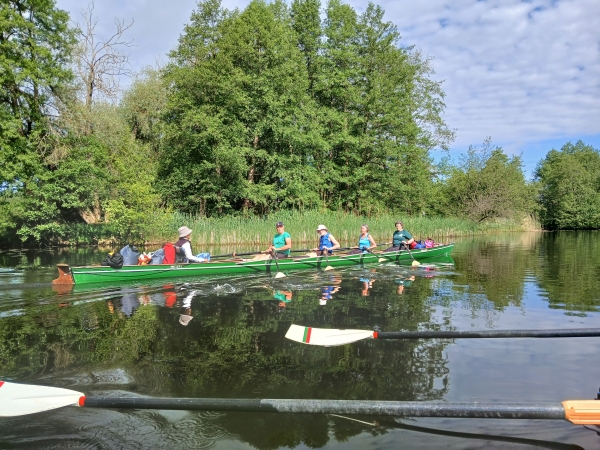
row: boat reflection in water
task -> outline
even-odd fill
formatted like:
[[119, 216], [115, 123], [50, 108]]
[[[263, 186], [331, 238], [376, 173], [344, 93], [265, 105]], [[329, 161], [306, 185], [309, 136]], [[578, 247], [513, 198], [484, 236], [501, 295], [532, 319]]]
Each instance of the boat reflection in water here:
[[[114, 314], [115, 310], [119, 311], [123, 316], [130, 317], [142, 306], [155, 306], [169, 308], [173, 308], [177, 303], [177, 293], [174, 285], [170, 284], [162, 287], [160, 292], [145, 291], [139, 288], [122, 288], [120, 294], [120, 298], [112, 298], [107, 301], [107, 305], [110, 312]], [[183, 311], [182, 315], [191, 315], [191, 300], [196, 295], [196, 291], [191, 291], [183, 300], [182, 305]], [[183, 322], [187, 325], [191, 319], [184, 318]]]
[[321, 296], [319, 302], [321, 306], [326, 305], [328, 300], [332, 300], [333, 294], [337, 293], [340, 289], [340, 285], [342, 281], [342, 277], [337, 274], [331, 274], [328, 281], [332, 284], [328, 285], [322, 286], [320, 290], [321, 292]]
[[396, 291], [398, 295], [403, 295], [406, 287], [409, 287], [416, 278], [413, 274], [410, 276], [397, 278], [393, 281], [397, 284], [397, 291]]

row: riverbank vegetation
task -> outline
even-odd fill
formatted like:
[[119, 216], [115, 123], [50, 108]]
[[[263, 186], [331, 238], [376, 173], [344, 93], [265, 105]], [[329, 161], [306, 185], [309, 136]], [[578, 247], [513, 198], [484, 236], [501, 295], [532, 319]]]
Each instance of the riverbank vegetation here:
[[431, 62], [414, 47], [403, 46], [395, 25], [384, 20], [384, 10], [370, 3], [361, 14], [339, 0], [294, 0], [290, 2], [253, 0], [242, 10], [226, 11], [217, 0], [200, 0], [165, 67], [144, 69], [123, 92], [112, 75], [128, 73], [126, 31], [131, 25], [117, 20], [113, 37], [103, 39], [96, 35], [92, 3], [82, 16], [84, 22], [75, 27], [51, 0], [9, 0], [1, 11], [0, 134], [0, 246], [172, 241], [176, 229], [184, 223], [194, 229], [197, 244], [266, 242], [275, 219], [285, 221], [298, 242], [311, 241], [316, 224], [325, 222], [340, 239], [352, 239], [361, 223], [369, 223], [378, 239], [385, 239], [397, 218], [403, 218], [415, 235], [441, 238], [500, 229], [527, 229], [539, 222], [549, 229], [600, 227], [599, 152], [581, 142], [550, 151], [531, 181], [524, 178], [521, 156], [509, 156], [489, 139], [480, 146], [472, 145], [458, 162], [446, 157], [436, 164], [432, 157], [433, 150], [447, 150], [455, 137], [442, 118], [445, 106], [442, 84], [434, 80]]

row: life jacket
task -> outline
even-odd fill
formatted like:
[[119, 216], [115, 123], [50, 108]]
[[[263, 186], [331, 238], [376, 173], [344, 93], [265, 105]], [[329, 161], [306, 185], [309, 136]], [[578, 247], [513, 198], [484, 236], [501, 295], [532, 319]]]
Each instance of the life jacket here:
[[[333, 243], [330, 238], [331, 234], [327, 233], [328, 234], [322, 235], [319, 238], [319, 250], [323, 251], [325, 247], [329, 248], [333, 246]], [[330, 249], [329, 254], [333, 253]]]
[[190, 247], [190, 251], [193, 255], [193, 252], [190, 241], [184, 238], [180, 238], [174, 245], [176, 254], [176, 263], [185, 263], [189, 262], [185, 255], [183, 248], [182, 248], [185, 243], [189, 243]]
[[165, 243], [163, 247], [164, 253], [163, 265], [164, 264], [175, 264], [176, 258], [176, 254], [174, 245], [171, 243]]

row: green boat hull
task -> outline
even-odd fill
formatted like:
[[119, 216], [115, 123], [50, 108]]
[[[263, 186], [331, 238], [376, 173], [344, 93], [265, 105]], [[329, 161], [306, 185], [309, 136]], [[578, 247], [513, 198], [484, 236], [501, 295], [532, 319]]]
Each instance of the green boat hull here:
[[[255, 261], [222, 261], [206, 263], [190, 264], [131, 266], [124, 266], [120, 269], [101, 266], [75, 267], [71, 268], [65, 265], [59, 265], [59, 272], [66, 278], [72, 278], [71, 284], [108, 283], [117, 282], [168, 279], [176, 278], [236, 274], [275, 273], [279, 271], [288, 272], [299, 270], [316, 269], [323, 269], [328, 266], [337, 267], [345, 267], [376, 263], [394, 262], [399, 263], [410, 263], [414, 260], [407, 251], [376, 253], [368, 253], [353, 255], [334, 255], [329, 257], [327, 262], [326, 257], [301, 257], [282, 259], [278, 260], [279, 270], [274, 259]], [[426, 249], [419, 249], [411, 250], [412, 255], [417, 262], [449, 255], [454, 247], [454, 243]], [[54, 284], [70, 284], [63, 280], [59, 282], [60, 276]]]

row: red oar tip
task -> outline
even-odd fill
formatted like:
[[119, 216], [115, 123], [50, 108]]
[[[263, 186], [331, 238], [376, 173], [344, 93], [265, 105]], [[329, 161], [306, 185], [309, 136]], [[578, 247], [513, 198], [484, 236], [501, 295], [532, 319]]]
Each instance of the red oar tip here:
[[376, 331], [373, 332], [373, 337], [374, 339], [378, 339], [378, 332]]
[[81, 396], [79, 399], [78, 404], [80, 407], [84, 407], [85, 406], [85, 402], [86, 398], [85, 396]]

